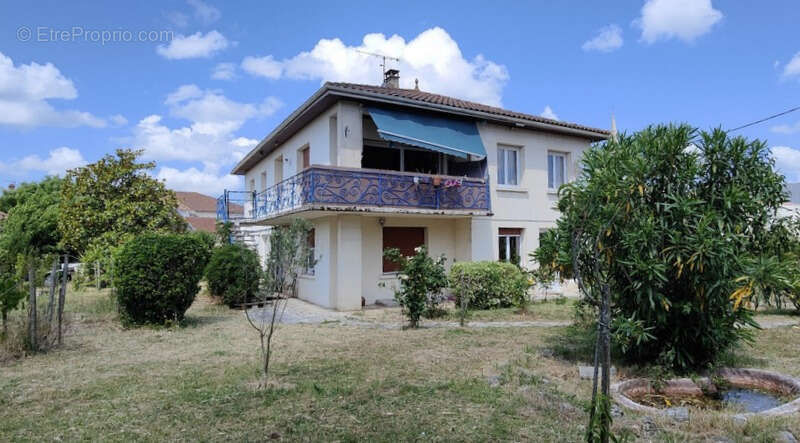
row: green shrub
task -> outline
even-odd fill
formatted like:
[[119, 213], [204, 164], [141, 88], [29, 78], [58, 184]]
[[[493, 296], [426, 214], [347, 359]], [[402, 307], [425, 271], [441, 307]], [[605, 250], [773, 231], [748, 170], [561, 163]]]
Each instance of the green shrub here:
[[254, 298], [259, 288], [259, 281], [262, 273], [257, 254], [253, 251], [241, 245], [235, 244], [230, 244], [215, 249], [205, 270], [205, 274], [209, 290], [212, 295], [221, 297], [223, 303], [230, 307], [250, 300]]
[[452, 265], [449, 275], [450, 286], [456, 298], [455, 302], [459, 307], [462, 295], [469, 297], [469, 309], [491, 309], [515, 306], [524, 308], [529, 300], [527, 292], [530, 285], [526, 275], [518, 266], [505, 262], [481, 261], [479, 262], [459, 262]]
[[400, 288], [395, 289], [395, 298], [409, 320], [410, 328], [418, 327], [420, 316], [425, 315], [429, 317], [437, 315], [440, 310], [439, 304], [443, 300], [442, 290], [447, 287], [447, 277], [444, 266], [446, 260], [444, 254], [436, 259], [429, 256], [426, 246], [415, 247], [415, 255], [408, 257], [403, 256], [399, 249], [393, 248], [384, 250], [384, 257], [400, 265], [399, 279], [400, 283]]
[[193, 236], [177, 234], [143, 234], [126, 243], [115, 256], [114, 269], [114, 281], [118, 305], [123, 322], [131, 324], [163, 324], [182, 321], [185, 313], [192, 303], [199, 289], [199, 282], [208, 259], [208, 251], [200, 240]]

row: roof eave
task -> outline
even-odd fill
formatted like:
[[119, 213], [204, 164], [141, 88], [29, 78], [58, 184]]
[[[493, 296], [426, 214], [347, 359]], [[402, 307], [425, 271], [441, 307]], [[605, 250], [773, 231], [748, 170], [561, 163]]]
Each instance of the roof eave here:
[[606, 140], [610, 135], [609, 131], [574, 128], [562, 125], [536, 121], [466, 109], [445, 105], [418, 101], [401, 97], [391, 96], [365, 91], [355, 91], [351, 89], [326, 83], [313, 94], [313, 95], [294, 111], [249, 152], [245, 157], [241, 159], [233, 169], [231, 173], [235, 175], [243, 175], [251, 168], [250, 163], [257, 154], [266, 148], [262, 155], [267, 156], [272, 150], [268, 145], [289, 126], [301, 117], [310, 109], [330, 95], [359, 100], [369, 100], [375, 102], [390, 104], [398, 104], [408, 107], [430, 110], [437, 110], [451, 114], [464, 116], [487, 121], [503, 123], [526, 129], [535, 129], [586, 138], [592, 141]]

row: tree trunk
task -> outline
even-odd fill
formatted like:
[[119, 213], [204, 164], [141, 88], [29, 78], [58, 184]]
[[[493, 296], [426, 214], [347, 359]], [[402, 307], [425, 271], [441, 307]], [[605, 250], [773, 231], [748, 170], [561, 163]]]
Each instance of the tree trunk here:
[[59, 293], [59, 298], [57, 318], [58, 328], [57, 337], [58, 345], [62, 345], [62, 323], [64, 306], [67, 287], [68, 275], [68, 255], [65, 254], [63, 258], [63, 262], [61, 279], [62, 281]]
[[606, 283], [602, 288], [601, 321], [601, 332], [602, 344], [601, 348], [602, 370], [601, 393], [602, 392], [600, 409], [603, 413], [600, 417], [601, 423], [601, 443], [608, 443], [610, 434], [610, 429], [611, 425], [610, 418], [610, 399], [609, 395], [610, 387], [610, 367], [611, 363], [610, 354], [610, 306], [609, 295], [610, 289]]
[[100, 276], [100, 266], [99, 262], [95, 262], [95, 279], [96, 289], [99, 291], [101, 289]]
[[58, 285], [58, 279], [57, 275], [58, 267], [58, 258], [55, 258], [52, 265], [50, 275], [50, 280], [49, 297], [47, 311], [47, 318], [48, 324], [52, 324], [52, 322], [55, 306], [55, 298], [56, 288]]
[[29, 298], [29, 316], [28, 327], [29, 343], [32, 351], [37, 351], [37, 310], [36, 299], [35, 268], [33, 258], [29, 262], [28, 278], [30, 291]]

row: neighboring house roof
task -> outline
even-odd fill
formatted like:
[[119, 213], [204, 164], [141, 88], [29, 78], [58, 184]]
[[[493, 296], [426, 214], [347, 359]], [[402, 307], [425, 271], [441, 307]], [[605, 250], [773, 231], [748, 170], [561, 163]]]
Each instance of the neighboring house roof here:
[[[212, 197], [196, 192], [175, 192], [179, 203], [179, 210], [183, 210], [189, 212], [197, 212], [216, 213], [217, 209], [217, 198]], [[231, 203], [229, 209], [232, 214], [243, 214], [243, 207], [240, 205]]]
[[576, 136], [595, 141], [607, 139], [611, 133], [606, 130], [532, 115], [418, 90], [347, 83], [338, 83], [326, 82], [321, 88], [291, 114], [235, 166], [232, 173], [241, 175], [250, 169], [277, 147], [305, 126], [334, 103], [342, 99], [349, 99], [365, 103], [399, 106], [449, 114], [518, 127]]
[[185, 218], [191, 229], [195, 231], [200, 231], [213, 233], [216, 232], [216, 219], [208, 217], [192, 217], [190, 216]]

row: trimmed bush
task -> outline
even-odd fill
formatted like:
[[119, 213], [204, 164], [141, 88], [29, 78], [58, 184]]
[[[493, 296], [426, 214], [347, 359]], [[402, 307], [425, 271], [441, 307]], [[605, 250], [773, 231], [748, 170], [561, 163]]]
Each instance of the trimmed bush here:
[[523, 271], [515, 265], [507, 262], [482, 261], [478, 262], [459, 262], [452, 265], [449, 275], [450, 286], [455, 296], [456, 307], [460, 305], [462, 295], [469, 297], [469, 309], [491, 309], [515, 306], [524, 307], [528, 298], [527, 291], [530, 285], [527, 277]]
[[235, 244], [230, 244], [218, 248], [214, 250], [205, 272], [209, 290], [212, 295], [220, 297], [223, 303], [230, 307], [253, 299], [258, 291], [260, 278], [262, 273], [257, 254], [253, 251], [241, 245]]
[[182, 321], [185, 313], [192, 303], [200, 288], [198, 284], [203, 274], [203, 270], [208, 260], [208, 251], [204, 244], [194, 236], [175, 234], [145, 234], [136, 237], [124, 245], [115, 256], [114, 279], [117, 300], [121, 317], [124, 323], [133, 324], [163, 324]]

